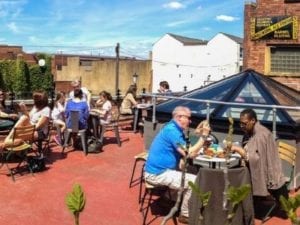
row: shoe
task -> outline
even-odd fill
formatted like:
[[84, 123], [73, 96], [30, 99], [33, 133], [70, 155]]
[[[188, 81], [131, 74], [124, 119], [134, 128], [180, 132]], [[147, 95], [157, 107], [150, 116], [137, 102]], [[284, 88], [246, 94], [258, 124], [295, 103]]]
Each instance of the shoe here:
[[61, 140], [58, 135], [55, 135], [53, 138], [53, 139], [56, 143], [56, 144], [61, 146], [62, 145]]
[[189, 218], [183, 215], [179, 215], [178, 220], [180, 223], [184, 224], [188, 224], [189, 220]]

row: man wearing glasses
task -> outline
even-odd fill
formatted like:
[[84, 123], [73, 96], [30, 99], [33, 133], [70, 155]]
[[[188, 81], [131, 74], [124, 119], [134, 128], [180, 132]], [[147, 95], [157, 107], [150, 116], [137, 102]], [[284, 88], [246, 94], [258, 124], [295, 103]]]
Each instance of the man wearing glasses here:
[[232, 151], [239, 153], [245, 161], [250, 171], [252, 183], [253, 196], [267, 196], [271, 194], [279, 203], [280, 194], [287, 198], [288, 197], [288, 193], [281, 167], [281, 163], [277, 146], [272, 134], [267, 128], [261, 125], [259, 121], [257, 121], [257, 116], [254, 110], [250, 109], [245, 109], [240, 114], [240, 126], [245, 134], [243, 138], [243, 146], [232, 146]]
[[[177, 106], [173, 111], [172, 115], [173, 119], [164, 126], [154, 139], [150, 147], [148, 157], [145, 166], [145, 180], [151, 184], [167, 186], [172, 189], [179, 190], [181, 185], [181, 178], [182, 172], [178, 170], [183, 167], [180, 164], [180, 159], [187, 154], [189, 158], [193, 158], [197, 156], [207, 137], [210, 131], [210, 127], [208, 123], [202, 124], [201, 131], [201, 135], [196, 143], [188, 149], [185, 149], [186, 141], [184, 131], [188, 129], [190, 122], [191, 112], [189, 108], [181, 106]], [[185, 183], [181, 208], [179, 219], [179, 222], [184, 223], [188, 223], [188, 201], [191, 195], [191, 190], [188, 184], [189, 181], [194, 182], [196, 178], [195, 175], [187, 173], [185, 176]]]

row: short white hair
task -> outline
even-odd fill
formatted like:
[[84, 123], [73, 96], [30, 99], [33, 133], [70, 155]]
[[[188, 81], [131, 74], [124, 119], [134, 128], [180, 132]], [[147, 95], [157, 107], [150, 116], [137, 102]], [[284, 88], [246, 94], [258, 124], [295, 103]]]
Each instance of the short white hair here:
[[173, 118], [176, 118], [174, 117], [180, 113], [180, 112], [184, 112], [190, 114], [191, 114], [191, 112], [189, 108], [184, 106], [179, 106], [175, 107], [172, 113]]

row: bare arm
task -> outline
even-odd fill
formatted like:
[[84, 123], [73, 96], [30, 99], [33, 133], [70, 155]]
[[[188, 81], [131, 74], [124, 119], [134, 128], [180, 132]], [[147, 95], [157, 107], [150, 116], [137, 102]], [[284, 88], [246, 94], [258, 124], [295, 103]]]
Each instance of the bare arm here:
[[[205, 142], [207, 137], [209, 134], [211, 130], [209, 123], [205, 121], [206, 122], [201, 122], [197, 128], [196, 129], [196, 133], [200, 134], [200, 136], [198, 140], [194, 145], [189, 148], [189, 156], [190, 158], [194, 158], [198, 156], [201, 148], [202, 148]], [[201, 126], [201, 131], [199, 131], [199, 126]]]

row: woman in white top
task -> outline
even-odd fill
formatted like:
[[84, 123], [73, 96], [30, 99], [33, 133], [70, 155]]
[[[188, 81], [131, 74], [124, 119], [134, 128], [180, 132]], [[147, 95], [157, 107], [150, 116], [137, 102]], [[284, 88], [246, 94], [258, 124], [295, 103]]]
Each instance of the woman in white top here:
[[52, 112], [51, 116], [53, 121], [53, 125], [57, 128], [57, 135], [55, 136], [54, 137], [55, 142], [60, 145], [62, 144], [62, 135], [64, 132], [66, 128], [65, 117], [65, 93], [63, 92], [58, 92], [56, 95], [55, 103]]
[[[29, 113], [28, 110], [26, 106], [23, 102], [19, 104], [20, 108], [20, 110], [23, 114], [17, 122], [14, 127], [17, 127], [29, 125], [35, 125], [36, 132], [35, 130], [34, 136], [35, 140], [46, 137], [46, 136], [48, 132], [48, 125], [51, 111], [49, 107], [48, 106], [48, 96], [46, 92], [42, 91], [37, 91], [33, 93], [33, 100], [34, 104], [33, 107]], [[9, 145], [12, 141], [13, 131], [13, 128], [11, 131], [5, 139], [5, 143]]]
[[112, 97], [110, 93], [106, 91], [103, 91], [99, 93], [99, 98], [96, 103], [96, 105], [98, 108], [99, 109], [94, 109], [91, 111], [98, 113], [98, 114], [100, 117], [100, 123], [102, 124], [106, 124], [110, 123], [111, 119], [112, 101]]

